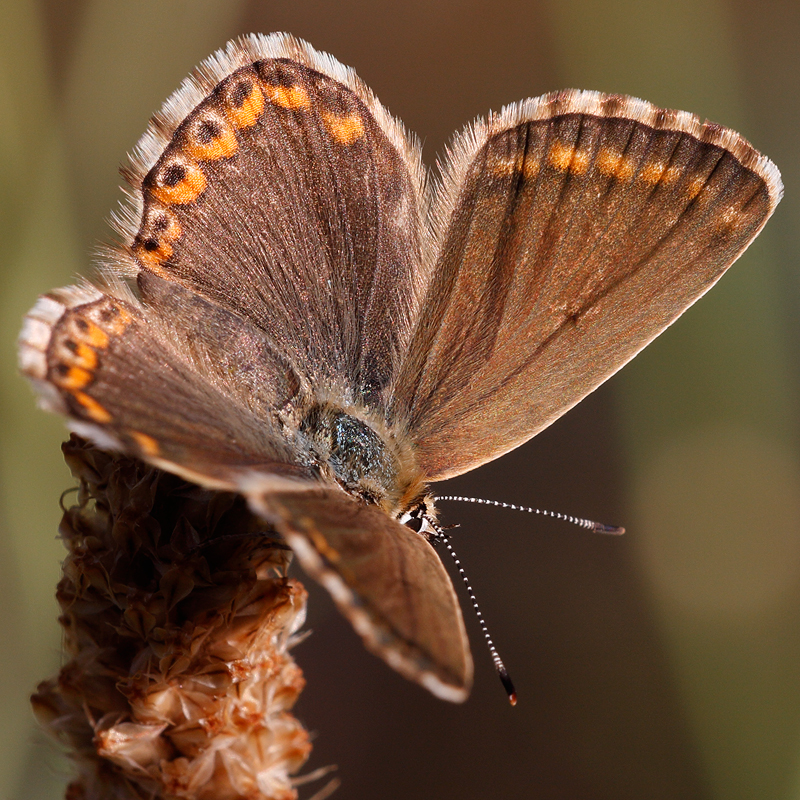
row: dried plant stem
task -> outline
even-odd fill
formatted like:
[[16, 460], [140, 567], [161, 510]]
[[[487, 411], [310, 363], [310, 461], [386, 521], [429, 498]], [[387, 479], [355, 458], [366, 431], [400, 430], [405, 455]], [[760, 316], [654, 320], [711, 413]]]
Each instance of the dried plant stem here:
[[291, 777], [304, 763], [311, 749], [307, 732], [289, 712], [305, 682], [288, 652], [305, 617], [305, 589], [285, 575], [290, 552], [234, 495], [205, 490], [135, 460], [102, 452], [75, 437], [63, 445], [66, 461], [80, 482], [77, 503], [64, 511], [60, 532], [68, 551], [58, 589], [67, 660], [57, 677], [42, 683], [31, 701], [42, 724], [69, 747], [79, 773], [66, 792], [68, 800], [132, 800], [162, 798], [284, 800], [298, 796]]

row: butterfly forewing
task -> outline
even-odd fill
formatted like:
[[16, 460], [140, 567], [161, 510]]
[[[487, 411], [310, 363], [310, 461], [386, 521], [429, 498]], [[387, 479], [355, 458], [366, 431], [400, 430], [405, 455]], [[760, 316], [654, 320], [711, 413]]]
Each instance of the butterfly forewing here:
[[737, 135], [678, 112], [664, 112], [640, 101], [588, 93], [561, 93], [513, 108], [461, 139], [439, 200], [441, 251], [409, 351], [394, 388], [394, 413], [408, 421], [424, 472], [433, 480], [453, 476], [494, 458], [526, 441], [599, 385], [672, 322], [719, 278], [761, 229], [781, 195], [777, 171]]

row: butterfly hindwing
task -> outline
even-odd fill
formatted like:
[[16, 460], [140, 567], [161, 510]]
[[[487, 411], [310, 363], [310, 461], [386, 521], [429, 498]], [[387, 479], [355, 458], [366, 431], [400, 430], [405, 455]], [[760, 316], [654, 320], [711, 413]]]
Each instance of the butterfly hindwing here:
[[[123, 298], [91, 287], [60, 290], [43, 297], [29, 313], [20, 338], [20, 359], [24, 372], [41, 387], [43, 405], [70, 417], [70, 428], [104, 448], [128, 453], [203, 485], [243, 492], [250, 500], [252, 509], [285, 536], [305, 570], [324, 585], [370, 649], [399, 671], [447, 700], [464, 701], [471, 685], [472, 663], [460, 610], [451, 582], [434, 550], [424, 537], [389, 517], [382, 509], [357, 502], [338, 487], [325, 485], [304, 465], [269, 416], [270, 405], [279, 403], [279, 391], [291, 394], [296, 387], [278, 368], [281, 363], [259, 331], [240, 318], [184, 290], [177, 293], [147, 277], [148, 292], [155, 298], [160, 291], [159, 309], [167, 311], [169, 302], [177, 302], [168, 327], [132, 297]], [[246, 371], [255, 352], [270, 397], [247, 404], [252, 378]], [[215, 362], [200, 347], [203, 339], [215, 334], [228, 344]], [[264, 373], [272, 363], [274, 375]]]
[[376, 507], [359, 504], [338, 488], [297, 487], [297, 491], [259, 491], [254, 486], [247, 491], [252, 507], [268, 520], [273, 522], [292, 547], [302, 567], [328, 590], [339, 607], [370, 649], [407, 677], [420, 683], [438, 696], [455, 702], [465, 700], [472, 682], [472, 661], [460, 608], [451, 582], [436, 552], [423, 536], [389, 517]]
[[[132, 297], [122, 298], [90, 287], [72, 287], [43, 296], [28, 315], [20, 337], [20, 362], [23, 370], [40, 390], [43, 406], [68, 416], [71, 428], [104, 448], [132, 454], [207, 486], [235, 489], [240, 475], [256, 470], [296, 477], [308, 477], [268, 417], [245, 405], [244, 398], [210, 372], [206, 360], [190, 357], [190, 347], [176, 335], [176, 329], [147, 316], [147, 311]], [[244, 327], [238, 340], [250, 340], [250, 346], [263, 351], [262, 371], [269, 362], [267, 345]], [[228, 314], [226, 333], [232, 338], [236, 333], [235, 320]], [[291, 385], [272, 382], [272, 390], [291, 391]], [[211, 325], [214, 316], [206, 309], [205, 322]], [[237, 351], [234, 347], [227, 354], [228, 361], [235, 358]]]
[[687, 113], [662, 111], [642, 101], [588, 92], [565, 92], [527, 101], [469, 130], [457, 141], [437, 203], [441, 251], [407, 356], [395, 383], [394, 410], [409, 426], [423, 469], [431, 480], [448, 478], [493, 459], [535, 435], [626, 363], [711, 286], [757, 235], [779, 200], [782, 189], [776, 168], [734, 132], [698, 120]]
[[[273, 341], [278, 340], [317, 387], [346, 386], [357, 398], [376, 402], [406, 344], [419, 299], [422, 227], [425, 193], [418, 149], [353, 73], [288, 36], [245, 38], [223, 58], [206, 65], [206, 72], [217, 66], [218, 84], [193, 92], [185, 86], [167, 106], [139, 151], [145, 151], [163, 128], [174, 128], [136, 168], [130, 179], [141, 192], [141, 222], [128, 231], [135, 267], [174, 281], [251, 321]], [[169, 114], [178, 103], [196, 105], [180, 122]]]

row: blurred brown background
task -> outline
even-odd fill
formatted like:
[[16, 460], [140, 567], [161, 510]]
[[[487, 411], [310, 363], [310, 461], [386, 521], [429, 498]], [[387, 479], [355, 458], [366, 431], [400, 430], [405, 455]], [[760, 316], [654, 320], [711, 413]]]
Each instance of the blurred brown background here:
[[310, 767], [338, 763], [342, 798], [603, 798], [800, 799], [800, 450], [798, 446], [800, 251], [800, 5], [794, 0], [572, 0], [263, 2], [148, 0], [4, 0], [0, 34], [1, 414], [0, 583], [0, 799], [48, 800], [61, 797], [68, 765], [37, 731], [26, 700], [36, 683], [59, 667], [59, 638], [53, 594], [63, 550], [56, 538], [59, 493], [72, 483], [59, 455], [63, 423], [36, 410], [30, 392], [15, 372], [13, 344], [21, 317], [39, 293], [87, 271], [95, 244], [109, 236], [105, 221], [119, 198], [117, 166], [144, 129], [148, 118], [195, 64], [240, 32], [287, 30], [354, 67], [392, 112], [422, 136], [429, 164], [452, 132], [472, 118], [517, 99], [568, 86], [629, 93], [732, 126], [773, 159], [783, 172], [787, 195], [765, 232], [715, 290], [618, 376], [530, 444], [443, 489], [562, 510], [628, 526], [622, 541], [511, 513], [447, 505], [447, 520], [463, 523], [455, 541], [521, 696], [517, 709], [508, 708], [471, 614], [466, 614], [478, 671], [473, 697], [463, 706], [449, 706], [404, 681], [366, 652], [320, 591], [309, 585], [311, 638], [294, 652], [310, 682], [296, 711], [317, 736]]

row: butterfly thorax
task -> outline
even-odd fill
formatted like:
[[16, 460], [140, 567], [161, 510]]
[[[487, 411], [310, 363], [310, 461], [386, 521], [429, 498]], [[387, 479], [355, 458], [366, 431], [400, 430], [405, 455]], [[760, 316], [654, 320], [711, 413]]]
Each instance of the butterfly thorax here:
[[328, 402], [312, 406], [300, 422], [299, 431], [315, 461], [323, 473], [332, 478], [348, 492], [369, 504], [379, 505], [392, 516], [400, 515], [425, 495], [424, 479], [413, 456], [413, 447], [406, 437], [394, 433], [373, 414], [365, 409], [350, 407], [346, 409]]

